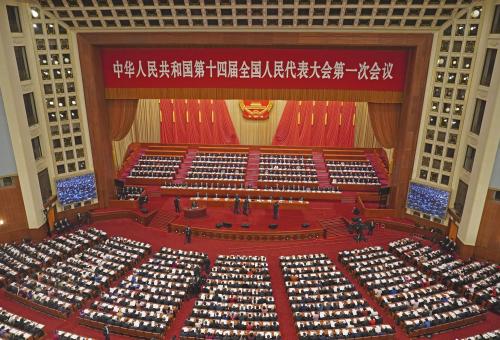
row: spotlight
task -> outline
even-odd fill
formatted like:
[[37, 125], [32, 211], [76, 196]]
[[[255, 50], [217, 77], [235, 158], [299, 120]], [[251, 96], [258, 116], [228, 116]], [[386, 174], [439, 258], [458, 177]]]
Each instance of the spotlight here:
[[33, 8], [32, 7], [31, 12], [33, 18], [38, 18], [39, 16], [39, 14], [37, 10]]

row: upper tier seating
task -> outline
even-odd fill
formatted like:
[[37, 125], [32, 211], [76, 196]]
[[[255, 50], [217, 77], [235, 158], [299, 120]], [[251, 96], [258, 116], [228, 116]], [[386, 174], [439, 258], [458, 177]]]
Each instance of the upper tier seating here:
[[81, 232], [81, 238], [88, 238], [93, 242], [86, 248], [65, 260], [58, 262], [31, 276], [25, 276], [18, 282], [12, 282], [7, 288], [8, 292], [17, 297], [17, 300], [55, 316], [65, 318], [76, 309], [81, 307], [86, 300], [92, 298], [104, 287], [109, 286], [110, 282], [128, 270], [145, 256], [150, 250], [150, 245], [120, 237], [103, 240], [99, 238], [95, 239], [95, 235], [89, 232]]
[[225, 256], [221, 255], [217, 259], [208, 279], [196, 303], [190, 316], [186, 321], [181, 333], [181, 339], [199, 338], [204, 339], [208, 337], [217, 338], [238, 338], [242, 336], [258, 339], [281, 339], [266, 257], [260, 256], [239, 256], [233, 255]]
[[136, 200], [141, 196], [144, 191], [144, 187], [134, 186], [124, 186], [117, 194], [118, 201], [119, 200]]
[[244, 153], [227, 153], [205, 152], [198, 152], [189, 170], [186, 178], [191, 181], [219, 181], [244, 182], [248, 157], [248, 154]]
[[327, 160], [326, 164], [332, 184], [351, 184], [374, 185], [381, 185], [376, 172], [370, 161], [355, 161], [333, 160]]
[[261, 154], [259, 162], [259, 173], [258, 182], [294, 183], [298, 184], [305, 183], [318, 183], [317, 173], [312, 155], [269, 154]]
[[[370, 247], [339, 253], [340, 260], [351, 271], [355, 274], [358, 279], [375, 297], [378, 301], [394, 315], [396, 321], [401, 324], [411, 336], [419, 336], [457, 327], [479, 320], [475, 317], [484, 316], [484, 309], [472, 303], [433, 279], [412, 266], [408, 265], [400, 259], [379, 247]], [[413, 245], [403, 242], [394, 242], [390, 244], [390, 248], [397, 252], [410, 251], [416, 249]]]
[[382, 338], [392, 338], [394, 331], [390, 325], [384, 324], [381, 316], [367, 302], [343, 274], [335, 268], [332, 261], [324, 254], [308, 254], [310, 255], [287, 256], [279, 257], [284, 277], [290, 304], [295, 318], [299, 339], [304, 340], [325, 338], [332, 339], [339, 339], [365, 337]]
[[190, 251], [176, 250], [169, 248], [163, 248], [147, 261], [134, 271], [116, 287], [112, 288], [107, 292], [102, 293], [99, 300], [94, 302], [91, 307], [82, 311], [81, 319], [101, 325], [106, 324], [112, 326], [111, 331], [133, 336], [150, 337], [164, 336], [183, 301], [199, 288], [201, 268], [206, 266], [208, 259], [207, 254]]
[[138, 161], [134, 166], [127, 177], [130, 178], [153, 178], [158, 179], [169, 180], [174, 179], [177, 172], [182, 162], [183, 158], [182, 156], [163, 156], [141, 155]]

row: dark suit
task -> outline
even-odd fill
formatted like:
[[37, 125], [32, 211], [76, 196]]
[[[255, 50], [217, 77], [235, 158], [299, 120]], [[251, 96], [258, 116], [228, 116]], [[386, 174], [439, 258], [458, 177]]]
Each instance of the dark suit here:
[[181, 210], [180, 205], [180, 201], [179, 197], [175, 197], [174, 201], [174, 205], [176, 213], [180, 213]]

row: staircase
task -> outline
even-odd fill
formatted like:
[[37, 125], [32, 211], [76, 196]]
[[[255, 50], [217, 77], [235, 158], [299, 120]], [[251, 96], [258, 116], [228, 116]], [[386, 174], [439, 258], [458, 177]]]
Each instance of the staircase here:
[[358, 192], [343, 192], [341, 198], [341, 203], [346, 204], [352, 204], [350, 205], [356, 204]]
[[259, 174], [260, 150], [250, 150], [248, 156], [248, 160], [246, 172], [245, 183], [246, 185], [250, 185], [253, 187], [257, 187], [257, 183]]
[[123, 162], [121, 167], [118, 172], [117, 177], [118, 178], [125, 178], [129, 175], [131, 170], [138, 161], [143, 152], [143, 149], [137, 149], [126, 158]]
[[318, 181], [319, 187], [331, 187], [331, 185], [328, 171], [323, 157], [322, 152], [318, 152], [316, 151], [312, 153], [314, 164], [315, 162], [315, 167], [317, 171]]
[[179, 169], [173, 182], [176, 184], [180, 184], [183, 183], [187, 176], [187, 174], [197, 153], [197, 149], [188, 149], [186, 156]]
[[345, 218], [341, 217], [334, 218], [326, 219], [318, 221], [322, 229], [327, 229], [327, 238], [337, 238], [342, 237], [349, 236], [347, 229], [348, 223]]
[[167, 226], [177, 218], [177, 214], [175, 212], [173, 204], [171, 200], [167, 200], [162, 206], [157, 213], [148, 226], [150, 227], [159, 228], [164, 228]]

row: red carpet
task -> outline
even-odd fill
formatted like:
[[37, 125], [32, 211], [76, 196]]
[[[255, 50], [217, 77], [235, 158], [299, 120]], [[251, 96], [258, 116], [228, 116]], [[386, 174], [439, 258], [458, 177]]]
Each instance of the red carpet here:
[[[129, 220], [115, 220], [97, 223], [96, 226], [106, 231], [111, 236], [118, 235], [149, 243], [153, 245], [153, 252], [164, 246], [190, 250], [203, 251], [208, 253], [212, 263], [218, 254], [234, 254], [263, 255], [267, 256], [280, 325], [283, 340], [292, 340], [296, 339], [294, 323], [288, 302], [278, 260], [280, 255], [302, 254], [320, 252], [326, 253], [356, 286], [377, 310], [383, 315], [386, 322], [394, 324], [391, 317], [370, 298], [366, 290], [359, 286], [349, 273], [345, 272], [343, 266], [337, 262], [337, 254], [340, 250], [357, 248], [372, 245], [385, 245], [389, 242], [408, 235], [404, 233], [390, 230], [377, 230], [367, 243], [356, 244], [350, 235], [343, 229], [337, 230], [334, 238], [323, 240], [276, 242], [266, 242], [228, 241], [193, 238], [193, 243], [184, 245], [182, 236], [168, 233], [162, 229], [145, 227]], [[77, 324], [77, 312], [68, 320], [56, 319], [30, 309], [20, 304], [7, 299], [2, 291], [0, 295], [0, 306], [12, 312], [45, 324], [47, 333], [50, 339], [56, 328], [99, 339], [103, 337], [100, 332]], [[500, 317], [489, 312], [487, 321], [482, 323], [440, 335], [433, 336], [434, 339], [453, 339], [495, 329], [500, 326]], [[195, 299], [184, 303], [165, 339], [171, 339], [172, 335], [178, 335], [185, 319], [190, 313]], [[406, 335], [400, 328], [396, 327], [396, 339], [407, 339]], [[131, 339], [112, 334], [111, 339]]]

